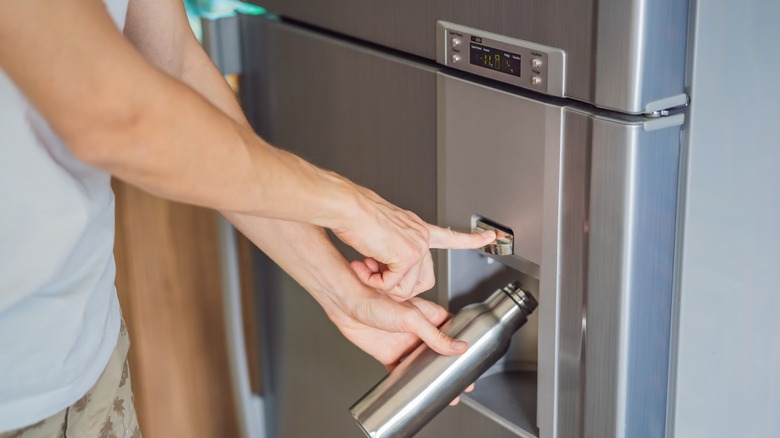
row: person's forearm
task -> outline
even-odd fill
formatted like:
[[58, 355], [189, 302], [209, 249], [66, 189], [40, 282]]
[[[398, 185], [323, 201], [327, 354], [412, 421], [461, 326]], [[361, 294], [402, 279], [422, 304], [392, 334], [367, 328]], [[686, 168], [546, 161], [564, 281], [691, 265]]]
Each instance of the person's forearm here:
[[[148, 124], [131, 130], [123, 145], [92, 156], [87, 152], [87, 160], [120, 178], [163, 197], [222, 210], [242, 212], [267, 217], [282, 218], [307, 222], [323, 226], [338, 227], [336, 220], [341, 209], [349, 211], [356, 197], [352, 192], [352, 187], [336, 175], [319, 169], [294, 155], [270, 146], [254, 134], [251, 129], [230, 119], [207, 103], [190, 89], [173, 91], [171, 86], [156, 93], [160, 104], [151, 104], [152, 109], [141, 109]], [[126, 148], [135, 149], [124, 153], [115, 152]]]
[[[327, 236], [323, 228], [304, 223], [268, 218], [261, 218], [237, 212], [223, 211], [222, 215], [307, 290], [323, 308], [331, 320], [338, 320], [344, 317], [339, 300], [345, 291], [362, 287], [346, 261]], [[178, 77], [238, 123], [248, 128], [250, 126], [230, 87], [199, 45], [194, 45], [190, 40], [183, 49], [183, 56]], [[339, 285], [331, 284], [334, 277], [339, 279]]]
[[[332, 320], [337, 320], [343, 316], [343, 298], [348, 296], [350, 292], [362, 288], [347, 262], [334, 246], [323, 229], [309, 224], [265, 218], [227, 212], [223, 214], [229, 221], [315, 298]], [[334, 284], [333, 279], [338, 279], [338, 284]]]
[[[188, 72], [181, 78], [201, 94], [172, 81], [155, 91], [149, 87], [144, 95], [152, 98], [137, 108], [146, 123], [132, 129], [119, 147], [97, 148], [97, 156], [86, 153], [87, 160], [120, 178], [163, 197], [223, 210], [240, 212], [263, 216], [296, 220], [337, 228], [338, 215], [350, 210], [355, 199], [351, 185], [336, 175], [319, 169], [294, 155], [273, 147], [255, 135], [247, 123], [233, 97], [219, 95], [230, 90], [222, 79], [196, 75], [209, 69], [203, 68]], [[112, 132], [109, 141], [117, 136]]]
[[[169, 77], [147, 64], [113, 27], [102, 3], [96, 0], [44, 3], [36, 1], [6, 3], [0, 13], [0, 53], [0, 65], [38, 109], [79, 158], [145, 190], [172, 199], [219, 209], [303, 221], [336, 228], [345, 211], [361, 211], [353, 205], [358, 197], [353, 186], [334, 174], [323, 171], [291, 154], [272, 147], [257, 137], [250, 129], [235, 121], [191, 88]], [[46, 28], [43, 33], [29, 28]]]

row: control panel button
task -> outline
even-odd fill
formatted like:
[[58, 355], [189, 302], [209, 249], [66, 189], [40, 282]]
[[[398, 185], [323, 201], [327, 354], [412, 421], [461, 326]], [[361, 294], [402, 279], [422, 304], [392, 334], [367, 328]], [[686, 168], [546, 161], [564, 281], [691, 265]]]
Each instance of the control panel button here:
[[541, 84], [542, 83], [542, 79], [538, 76], [535, 76], [531, 78], [531, 84], [535, 86], [537, 86]]
[[542, 63], [542, 60], [538, 58], [535, 58], [531, 60], [531, 65], [533, 68], [537, 68], [541, 67]]
[[459, 38], [452, 38], [451, 40], [451, 44], [453, 48], [456, 48], [460, 46], [461, 44], [461, 39]]
[[453, 54], [451, 58], [453, 63], [457, 63], [459, 62], [461, 58], [460, 55], [456, 54]]

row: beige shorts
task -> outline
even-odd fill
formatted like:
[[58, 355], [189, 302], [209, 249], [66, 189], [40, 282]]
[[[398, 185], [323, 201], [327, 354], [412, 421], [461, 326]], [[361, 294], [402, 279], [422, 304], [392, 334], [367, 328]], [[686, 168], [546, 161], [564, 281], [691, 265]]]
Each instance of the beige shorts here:
[[21, 429], [0, 433], [0, 438], [140, 438], [141, 435], [134, 408], [127, 357], [129, 346], [129, 339], [124, 321], [122, 321], [117, 344], [105, 369], [94, 386], [78, 401], [64, 410], [39, 422]]

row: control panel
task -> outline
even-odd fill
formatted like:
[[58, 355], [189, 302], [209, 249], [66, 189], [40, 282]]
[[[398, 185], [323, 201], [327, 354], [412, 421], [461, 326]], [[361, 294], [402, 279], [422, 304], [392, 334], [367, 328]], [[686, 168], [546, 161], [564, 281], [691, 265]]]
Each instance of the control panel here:
[[563, 50], [442, 21], [437, 21], [437, 62], [447, 66], [543, 93], [561, 97], [565, 97], [565, 54]]

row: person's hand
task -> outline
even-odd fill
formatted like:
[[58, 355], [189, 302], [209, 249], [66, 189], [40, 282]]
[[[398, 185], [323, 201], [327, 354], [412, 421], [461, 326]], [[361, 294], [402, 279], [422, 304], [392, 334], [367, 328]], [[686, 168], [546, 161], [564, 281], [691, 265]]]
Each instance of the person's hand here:
[[[449, 315], [443, 308], [429, 301], [415, 299], [408, 302], [397, 302], [385, 294], [361, 283], [342, 255], [335, 247], [322, 228], [297, 222], [260, 218], [249, 215], [225, 212], [226, 217], [310, 293], [339, 327], [347, 329], [356, 326], [361, 329], [366, 326], [398, 335], [408, 334], [407, 339], [421, 340], [440, 354], [453, 355], [466, 351], [467, 345], [444, 334], [437, 328]], [[386, 365], [396, 360], [399, 347], [394, 344], [384, 351], [385, 346], [377, 347], [362, 343], [360, 347]]]
[[351, 265], [358, 277], [365, 285], [384, 292], [398, 300], [406, 300], [433, 287], [435, 280], [430, 248], [467, 249], [483, 247], [496, 239], [495, 233], [491, 231], [469, 234], [456, 232], [426, 223], [412, 212], [401, 209], [379, 197], [376, 193], [361, 187], [357, 187], [362, 199], [361, 215], [357, 215], [343, 226], [333, 230], [336, 236], [366, 257], [363, 261], [353, 261]]
[[[339, 330], [348, 340], [383, 364], [388, 371], [392, 371], [401, 361], [405, 357], [421, 344], [421, 340], [416, 334], [383, 330], [365, 324], [347, 315], [340, 315], [336, 317], [329, 315]], [[410, 309], [416, 308], [429, 324], [439, 328], [449, 319], [450, 315], [444, 308], [434, 303], [415, 297], [403, 303], [389, 302], [377, 303], [376, 311], [390, 311], [387, 313], [406, 312]], [[374, 307], [370, 305], [365, 308], [364, 312], [374, 312]], [[459, 403], [460, 397], [456, 397], [449, 405], [455, 405]], [[474, 386], [472, 383], [464, 392], [469, 392], [473, 390]], [[412, 322], [413, 326], [426, 325], [421, 322], [417, 323]], [[358, 317], [369, 316], [365, 314]], [[437, 337], [445, 336], [442, 334]]]
[[[393, 366], [409, 347], [422, 341], [439, 354], [446, 355], [456, 355], [465, 352], [468, 346], [465, 342], [451, 338], [438, 328], [449, 317], [449, 313], [442, 307], [434, 303], [417, 297], [401, 302], [396, 301], [383, 293], [364, 286], [355, 281], [354, 285], [330, 302], [336, 306], [326, 303], [323, 307], [330, 318], [348, 338], [352, 342], [386, 366]], [[375, 331], [391, 334], [383, 339], [384, 343], [372, 343], [366, 337]]]
[[448, 312], [437, 304], [418, 298], [398, 302], [384, 293], [366, 286], [358, 278], [322, 228], [299, 222], [283, 221], [224, 211], [226, 217], [308, 291], [323, 308], [330, 319], [349, 340], [390, 369], [412, 349], [422, 341], [439, 354], [456, 355], [468, 350], [465, 342], [455, 340], [443, 333], [439, 328], [449, 316]]

